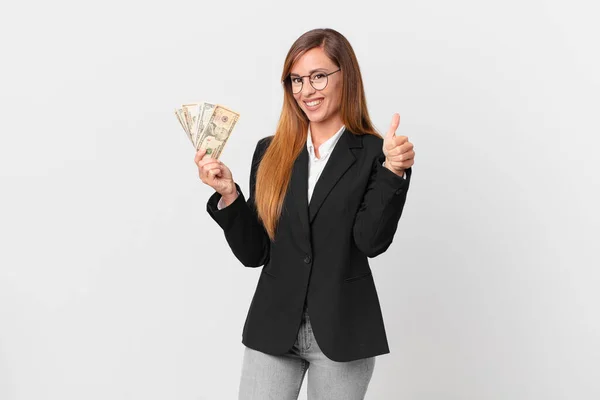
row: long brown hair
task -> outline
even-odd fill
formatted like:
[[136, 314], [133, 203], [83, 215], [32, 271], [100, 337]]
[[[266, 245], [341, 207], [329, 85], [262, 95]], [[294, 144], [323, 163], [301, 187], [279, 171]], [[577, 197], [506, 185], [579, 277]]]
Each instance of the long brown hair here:
[[284, 199], [291, 177], [293, 164], [306, 143], [309, 120], [297, 103], [291, 91], [289, 75], [294, 62], [309, 50], [318, 47], [322, 47], [326, 54], [343, 72], [341, 104], [340, 110], [343, 123], [350, 132], [357, 134], [370, 134], [381, 137], [373, 126], [368, 113], [362, 79], [356, 55], [347, 39], [340, 33], [332, 29], [315, 29], [305, 33], [297, 39], [291, 47], [286, 57], [281, 78], [284, 89], [284, 101], [276, 132], [258, 167], [256, 179], [255, 202], [259, 218], [262, 222], [271, 240], [274, 240], [278, 220], [281, 214]]

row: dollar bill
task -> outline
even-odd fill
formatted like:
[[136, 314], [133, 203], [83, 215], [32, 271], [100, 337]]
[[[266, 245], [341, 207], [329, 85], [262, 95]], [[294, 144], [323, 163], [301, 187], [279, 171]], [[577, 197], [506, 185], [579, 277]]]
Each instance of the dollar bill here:
[[198, 129], [198, 122], [200, 114], [201, 108], [201, 103], [189, 103], [187, 104], [183, 104], [182, 107], [185, 117], [186, 122], [189, 129], [189, 135], [191, 135], [192, 139], [195, 140], [198, 134], [197, 127]]
[[178, 119], [180, 122], [185, 132], [189, 135], [190, 133], [189, 127], [187, 125], [187, 121], [186, 123], [185, 116], [183, 110], [184, 109], [179, 108], [181, 109], [176, 109], [176, 112]]
[[222, 152], [224, 147], [232, 132], [239, 118], [239, 114], [221, 105], [216, 105], [212, 114], [202, 130], [196, 143], [197, 143], [196, 150], [202, 149], [206, 149], [207, 154], [209, 154], [211, 158], [218, 159]]
[[182, 109], [175, 109], [175, 114], [184, 131], [186, 132], [186, 135], [194, 146], [195, 146], [195, 142], [184, 120], [183, 111]]
[[200, 135], [204, 130], [211, 118], [214, 112], [216, 105], [212, 103], [204, 102], [200, 106], [200, 110], [199, 114], [198, 123], [196, 127], [196, 133], [193, 137], [194, 141], [192, 142], [197, 150], [199, 149], [199, 143]]

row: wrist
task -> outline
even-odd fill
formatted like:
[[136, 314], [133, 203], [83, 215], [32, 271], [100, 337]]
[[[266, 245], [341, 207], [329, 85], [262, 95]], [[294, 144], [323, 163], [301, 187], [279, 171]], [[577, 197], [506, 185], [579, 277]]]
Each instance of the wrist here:
[[386, 158], [384, 161], [383, 166], [389, 170], [395, 173], [397, 173], [396, 172], [392, 166], [390, 160]]
[[236, 200], [238, 196], [237, 188], [234, 185], [232, 190], [231, 190], [226, 193], [222, 194], [222, 199], [224, 203], [228, 206]]
[[405, 173], [405, 169], [400, 169], [398, 170], [393, 168], [391, 165], [390, 161], [386, 158], [383, 164], [383, 166], [397, 175], [401, 177], [403, 177]]

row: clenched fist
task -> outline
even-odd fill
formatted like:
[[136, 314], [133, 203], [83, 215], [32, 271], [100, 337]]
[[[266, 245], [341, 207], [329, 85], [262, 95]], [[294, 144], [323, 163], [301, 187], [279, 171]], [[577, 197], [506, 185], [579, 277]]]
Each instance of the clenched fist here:
[[400, 122], [400, 115], [396, 113], [393, 116], [392, 122], [388, 131], [384, 139], [383, 152], [386, 158], [385, 161], [385, 167], [400, 176], [404, 176], [404, 171], [412, 166], [414, 162], [415, 153], [413, 149], [413, 144], [408, 141], [408, 137], [404, 136], [397, 136], [395, 134]]
[[207, 154], [205, 149], [199, 149], [195, 156], [194, 161], [198, 167], [199, 176], [203, 183], [207, 184], [220, 194], [227, 205], [231, 203], [237, 196], [237, 190], [230, 170], [225, 164], [218, 160], [210, 157], [203, 157]]

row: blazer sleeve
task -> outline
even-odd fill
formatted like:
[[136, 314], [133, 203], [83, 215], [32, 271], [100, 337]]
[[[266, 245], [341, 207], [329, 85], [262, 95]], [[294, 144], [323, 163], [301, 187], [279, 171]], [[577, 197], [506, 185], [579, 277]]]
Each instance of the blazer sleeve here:
[[258, 218], [254, 200], [256, 181], [256, 173], [264, 152], [268, 146], [268, 137], [259, 140], [253, 155], [250, 174], [250, 195], [247, 202], [239, 185], [235, 184], [239, 194], [235, 201], [228, 206], [220, 210], [216, 207], [222, 196], [216, 191], [207, 201], [207, 212], [223, 230], [227, 243], [238, 260], [246, 267], [256, 267], [264, 265], [269, 261], [271, 241], [263, 225]]
[[393, 240], [405, 203], [412, 173], [412, 167], [406, 170], [406, 178], [401, 177], [381, 165], [386, 157], [381, 155], [376, 158], [373, 164], [367, 188], [360, 206], [357, 212], [353, 227], [353, 238], [358, 249], [368, 257], [375, 257], [387, 250]]

